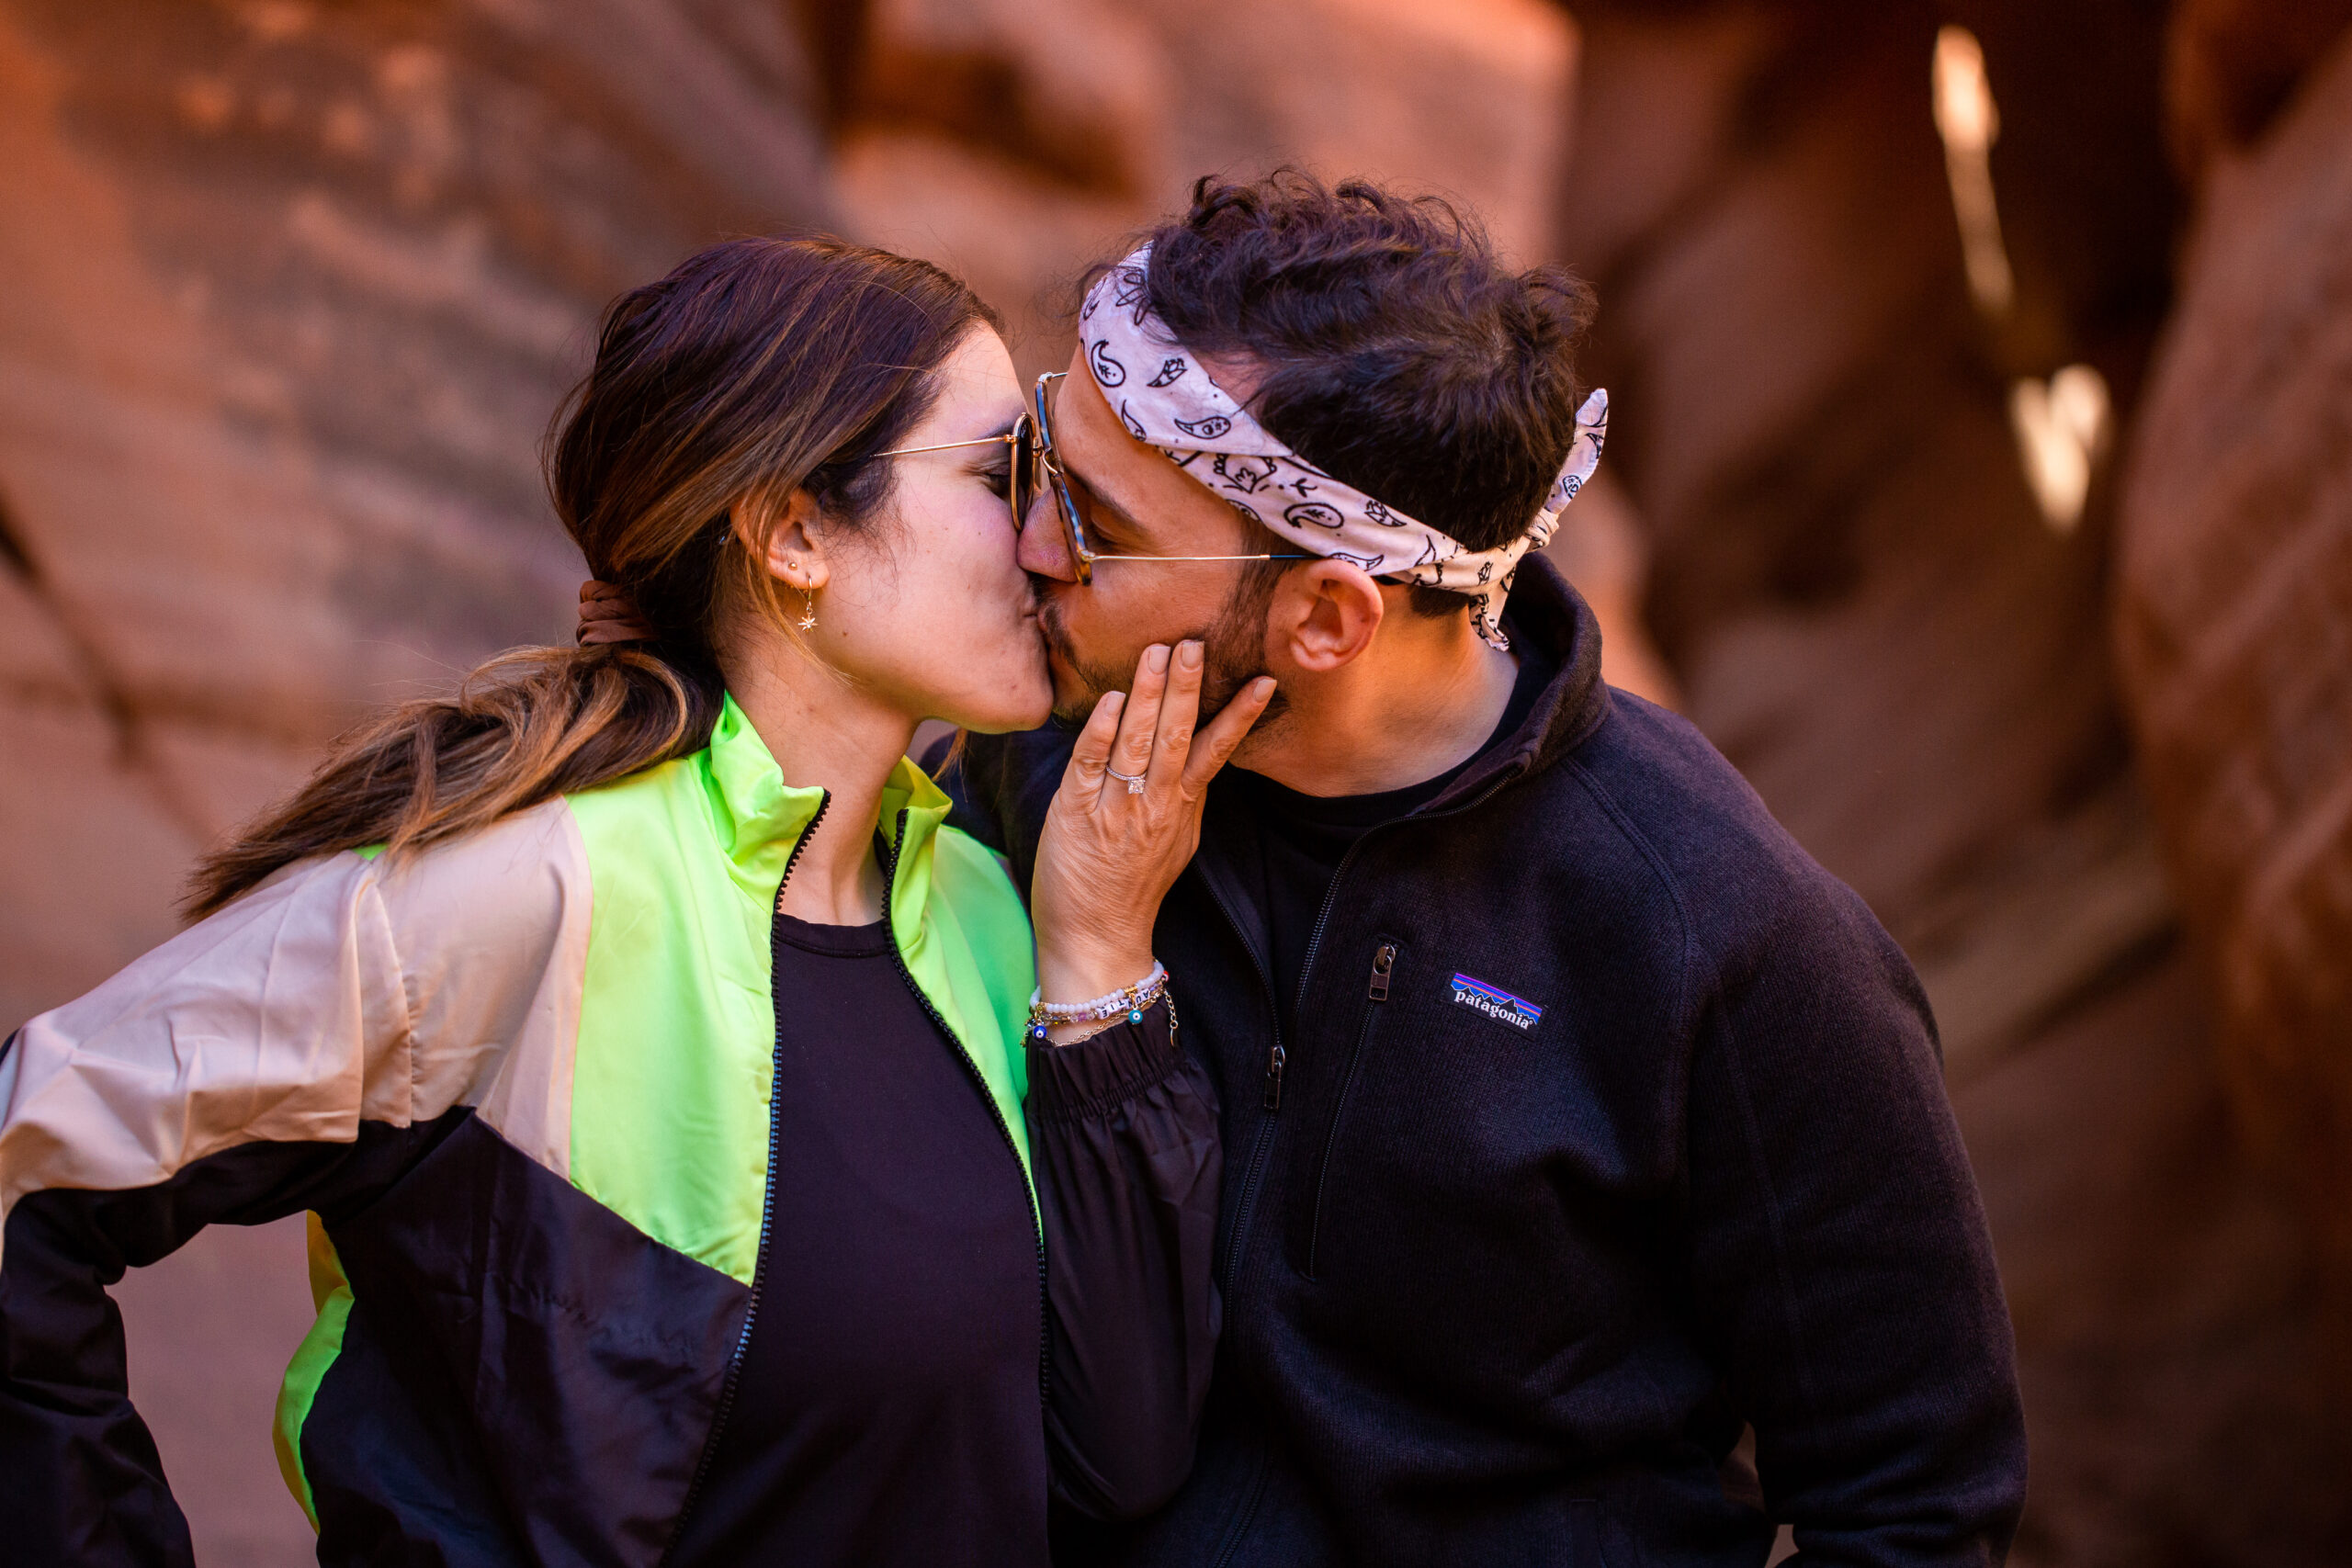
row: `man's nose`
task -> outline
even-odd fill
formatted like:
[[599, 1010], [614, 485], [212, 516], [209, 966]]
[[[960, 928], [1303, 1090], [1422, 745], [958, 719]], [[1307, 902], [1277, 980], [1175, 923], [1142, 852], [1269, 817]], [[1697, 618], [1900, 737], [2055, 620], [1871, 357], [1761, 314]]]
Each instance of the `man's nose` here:
[[1016, 553], [1019, 565], [1031, 576], [1075, 583], [1078, 578], [1066, 531], [1059, 525], [1056, 499], [1044, 486], [1033, 500], [1027, 516], [1022, 520]]

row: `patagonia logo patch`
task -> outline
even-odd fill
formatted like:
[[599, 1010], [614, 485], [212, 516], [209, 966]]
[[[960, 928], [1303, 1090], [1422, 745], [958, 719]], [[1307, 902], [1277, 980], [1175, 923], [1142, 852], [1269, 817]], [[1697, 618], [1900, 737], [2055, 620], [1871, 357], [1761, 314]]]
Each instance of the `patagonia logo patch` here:
[[1531, 1028], [1543, 1017], [1544, 1008], [1463, 973], [1454, 973], [1452, 981], [1453, 1000], [1458, 1004], [1468, 1006], [1523, 1031]]

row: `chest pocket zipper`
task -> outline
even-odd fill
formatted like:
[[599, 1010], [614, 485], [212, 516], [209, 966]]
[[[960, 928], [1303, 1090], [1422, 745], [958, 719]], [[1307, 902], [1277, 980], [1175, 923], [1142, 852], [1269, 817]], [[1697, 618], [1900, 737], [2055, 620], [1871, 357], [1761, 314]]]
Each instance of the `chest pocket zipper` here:
[[1367, 1002], [1335, 1097], [1331, 1119], [1316, 1165], [1303, 1272], [1309, 1280], [1317, 1278], [1319, 1235], [1334, 1156], [1354, 1084], [1360, 1072], [1376, 1018], [1389, 996], [1392, 975], [1398, 950], [1394, 942], [1384, 942], [1375, 949], [1367, 987]]

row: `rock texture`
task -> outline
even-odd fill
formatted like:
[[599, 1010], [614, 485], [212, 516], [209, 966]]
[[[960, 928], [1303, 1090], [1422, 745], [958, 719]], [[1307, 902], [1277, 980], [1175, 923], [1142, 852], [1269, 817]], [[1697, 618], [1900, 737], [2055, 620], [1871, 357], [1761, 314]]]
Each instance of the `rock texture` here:
[[827, 66], [843, 220], [862, 236], [955, 266], [1013, 317], [1016, 355], [1025, 370], [1057, 367], [1068, 358], [1069, 283], [1122, 233], [1179, 205], [1191, 180], [1205, 173], [1254, 174], [1290, 161], [1331, 175], [1369, 174], [1466, 200], [1512, 254], [1532, 258], [1545, 252], [1574, 70], [1575, 30], [1561, 11], [1538, 0], [1467, 0], [1437, 7], [1397, 0], [872, 0], [860, 29], [837, 22]]
[[2158, 818], [2218, 1005], [2231, 1081], [2247, 1125], [2291, 1164], [2308, 1196], [2339, 1303], [2352, 1306], [2352, 31], [2238, 147], [2217, 150], [2202, 172], [2203, 209], [2185, 260], [2183, 294], [2154, 374], [2134, 450], [2118, 561], [2117, 646]]
[[[1690, 712], [1811, 851], [1859, 888], [1915, 955], [1936, 1006], [1956, 1102], [1984, 1186], [2018, 1330], [2035, 1468], [2018, 1564], [2318, 1564], [2338, 1561], [2352, 1514], [2340, 1500], [2342, 1423], [2311, 1380], [2319, 1336], [2296, 1223], [2233, 1135], [2196, 967], [2174, 939], [2177, 909], [2110, 671], [2108, 617], [2117, 486], [2103, 471], [2075, 532], [2050, 530], [2027, 491], [2001, 405], [2008, 381], [2080, 361], [2098, 367], [2130, 419], [2168, 301], [2177, 196], [2165, 155], [2164, 19], [2143, 6], [1589, 4], [1578, 7], [1586, 48], [1559, 248], [1601, 286], [1599, 358], [1617, 397], [1613, 459], [1649, 541], [1647, 614]], [[2007, 318], [1986, 323], [1971, 308], [1928, 94], [1935, 28], [1957, 20], [1981, 38], [2004, 129], [1992, 164], [2018, 298]], [[2272, 692], [2252, 712], [2278, 756], [2329, 733]], [[2213, 515], [2209, 547], [2279, 571], [2278, 537]], [[2339, 394], [2308, 405], [2281, 469], [2309, 479]], [[2341, 593], [2312, 578], [2301, 649], [2347, 635]], [[2211, 734], [2244, 698], [2209, 691], [2183, 698], [2183, 716]], [[2277, 265], [2278, 232], [2244, 247], [2248, 294]], [[2298, 666], [2297, 692], [2341, 680], [2342, 658]], [[2218, 460], [2227, 438], [2209, 435], [2178, 461]], [[2307, 332], [2330, 308], [2302, 290]], [[2249, 681], [2284, 680], [2277, 656]]]
[[[2104, 356], [2119, 387], [2132, 385], [2165, 301], [2144, 253], [2162, 253], [2169, 210], [2156, 117], [2154, 28], [2136, 39], [2145, 83], [2116, 88], [2099, 113], [2140, 117], [2137, 161], [2002, 180], [2019, 280], [2020, 324], [1987, 330], [1968, 304], [1944, 168], [1923, 95], [1938, 14], [1922, 7], [1601, 5], [1583, 8], [1587, 57], [1558, 244], [1602, 289], [1597, 362], [1623, 412], [1611, 455], [1649, 539], [1648, 619], [1698, 720], [1809, 849], [1864, 894], [1929, 973], [1956, 1077], [1973, 1074], [2073, 995], [2169, 929], [2168, 907], [2134, 797], [2108, 673], [2101, 617], [2106, 496], [2072, 536], [2046, 527], [2019, 472], [2005, 411], [2007, 375]], [[2081, 110], [2054, 82], [2044, 98], [2021, 90], [2004, 102], [2012, 141], [2055, 141]], [[2113, 6], [2077, 31], [2124, 30]], [[2071, 258], [2065, 270], [2033, 264], [2044, 253]]]
[[2299, 95], [2314, 64], [2352, 22], [2352, 0], [2177, 0], [2167, 23], [2165, 73], [2168, 140], [2182, 176], [2198, 183], [2216, 154], [2240, 152], [2263, 137], [2280, 111]]
[[[514, 643], [563, 634], [578, 567], [540, 498], [533, 449], [607, 299], [721, 233], [818, 225], [936, 258], [1007, 310], [1024, 371], [1061, 363], [1073, 276], [1205, 171], [1365, 173], [1462, 197], [1517, 255], [1579, 265], [1604, 299], [1590, 368], [1616, 400], [1611, 460], [1552, 549], [1602, 615], [1610, 679], [1686, 707], [1811, 850], [1859, 888], [1921, 963], [2012, 1293], [2036, 1465], [2020, 1565], [2301, 1568], [2352, 1557], [2340, 1399], [2312, 1377], [2324, 1323], [2304, 1262], [2312, 1216], [2352, 1280], [2352, 43], [2314, 69], [2352, 1], [1595, 0], [0, 0], [0, 1028], [83, 988], [172, 930], [171, 898], [197, 848], [297, 778], [326, 737], [358, 713]], [[254, 1393], [302, 1330], [298, 1236], [286, 1228], [201, 1242], [125, 1287], [136, 1384], [211, 1562], [300, 1562], [309, 1532], [275, 1477]], [[1972, 311], [1928, 96], [1933, 34], [1957, 21], [1981, 38], [2005, 129], [1991, 158], [2018, 298], [1997, 322]], [[2102, 469], [2074, 532], [2045, 527], [2018, 468], [2006, 389], [2073, 362], [2098, 368], [2125, 423], [2128, 483]], [[2283, 1201], [2242, 1133], [2303, 1174], [2305, 1210]], [[2174, 237], [2192, 215], [2175, 312]]]
[[0, 652], [0, 1015], [15, 1019], [84, 987], [173, 929], [169, 906], [195, 849], [295, 779], [322, 739], [362, 710], [510, 645], [559, 632], [576, 569], [541, 500], [533, 449], [605, 299], [720, 231], [824, 218], [832, 209], [793, 35], [757, 0], [594, 0], [594, 5], [202, 4], [13, 0], [0, 6], [0, 482], [8, 604]]

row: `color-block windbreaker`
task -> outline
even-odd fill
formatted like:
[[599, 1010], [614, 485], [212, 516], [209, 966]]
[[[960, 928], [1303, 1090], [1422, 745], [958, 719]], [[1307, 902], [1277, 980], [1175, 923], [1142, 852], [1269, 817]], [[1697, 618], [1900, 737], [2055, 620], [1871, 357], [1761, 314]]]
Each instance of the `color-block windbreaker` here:
[[[120, 1327], [103, 1288], [211, 1223], [253, 1223], [309, 1210], [317, 1322], [291, 1363], [277, 1408], [277, 1457], [331, 1562], [656, 1564], [673, 1538], [725, 1405], [762, 1285], [774, 1055], [787, 999], [770, 995], [772, 913], [797, 846], [826, 807], [822, 792], [792, 788], [731, 701], [705, 750], [394, 862], [348, 852], [295, 864], [77, 1000], [28, 1022], [0, 1059], [0, 1564], [187, 1563], [190, 1548], [151, 1440], [126, 1397]], [[1087, 1071], [1057, 1089], [1039, 1072], [1041, 1162], [1148, 1172], [1120, 1300], [1087, 1303], [1172, 1325], [1151, 1357], [1097, 1357], [1045, 1413], [1062, 1495], [1106, 1512], [1151, 1506], [1182, 1478], [1213, 1351], [1215, 1308], [1206, 1283], [1218, 1175], [1214, 1105], [1183, 1080], [1182, 1055], [1163, 1039], [1160, 1061]], [[1023, 1028], [1035, 974], [1023, 907], [992, 854], [944, 822], [950, 802], [910, 762], [886, 790], [889, 920], [907, 977], [961, 1050], [1006, 1134], [1008, 1181], [1030, 1168]], [[1058, 1131], [1106, 1109], [1117, 1126]], [[1042, 1235], [1056, 1232], [1051, 1182]]]

